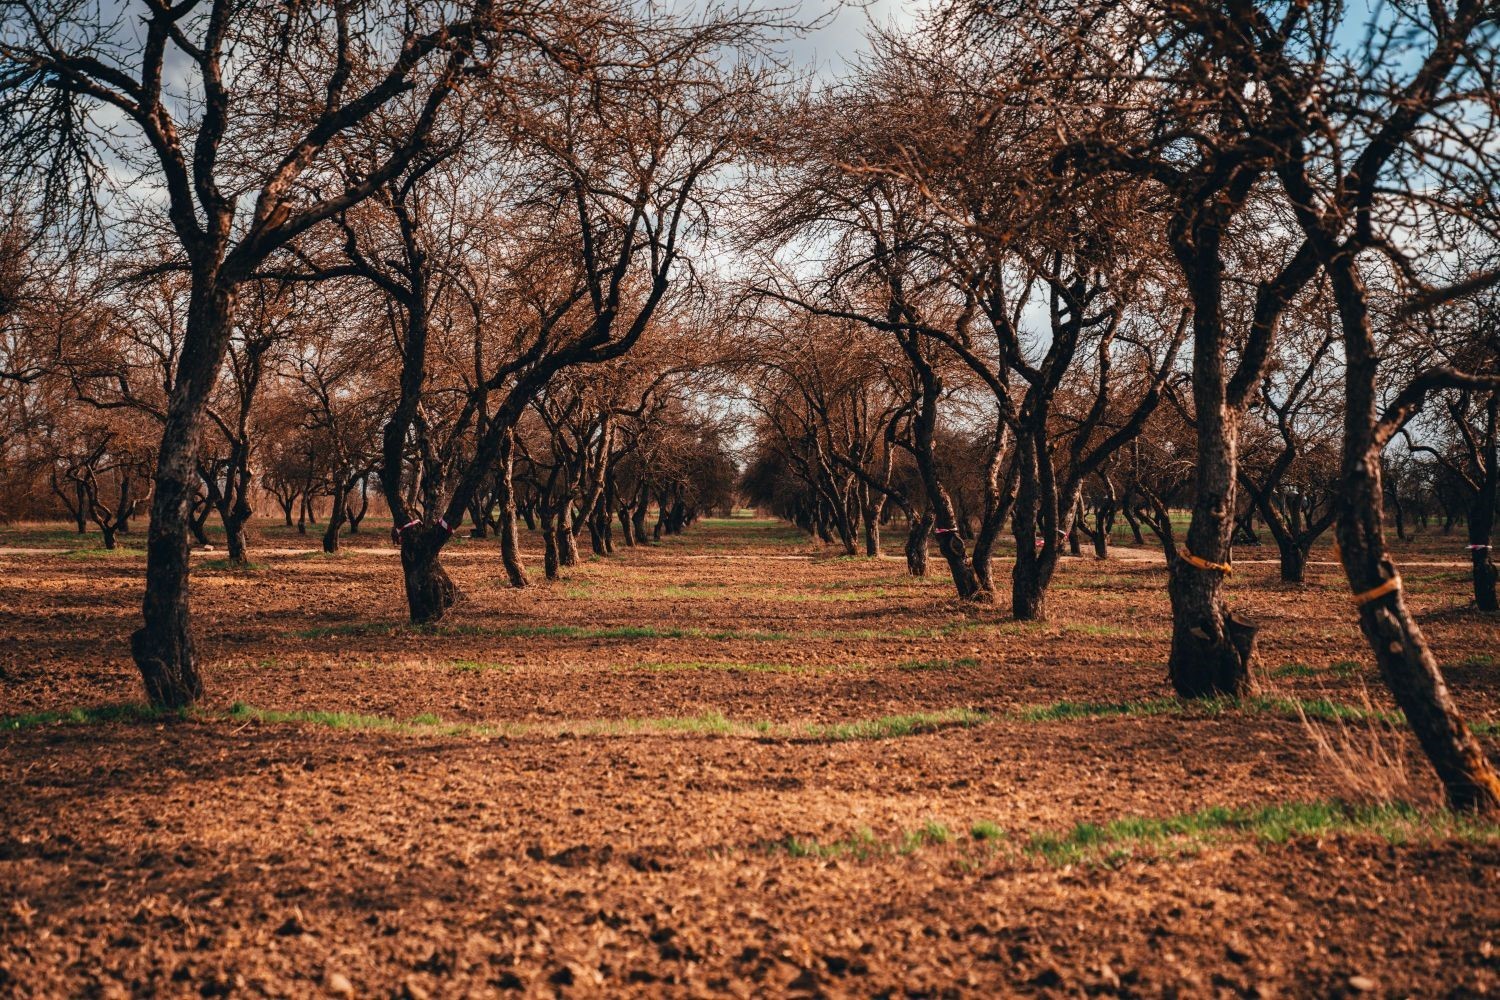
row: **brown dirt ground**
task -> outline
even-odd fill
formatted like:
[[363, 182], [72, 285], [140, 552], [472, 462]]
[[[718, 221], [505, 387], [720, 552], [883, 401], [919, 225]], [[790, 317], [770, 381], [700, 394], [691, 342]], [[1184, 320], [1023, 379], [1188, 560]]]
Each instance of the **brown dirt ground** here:
[[[505, 589], [492, 541], [462, 541], [445, 561], [467, 595], [439, 635], [402, 629], [397, 559], [372, 528], [337, 559], [310, 554], [316, 538], [261, 524], [251, 572], [231, 572], [207, 555], [194, 576], [195, 613], [210, 691], [202, 714], [190, 721], [39, 725], [0, 732], [0, 995], [239, 995], [574, 996], [1319, 995], [1487, 995], [1500, 993], [1500, 839], [1391, 841], [1355, 832], [1268, 842], [1241, 835], [1066, 864], [1023, 849], [1029, 835], [1122, 818], [1326, 799], [1349, 791], [1301, 722], [1272, 711], [1025, 721], [1026, 706], [1161, 698], [1169, 620], [1159, 559], [1067, 560], [1053, 588], [1051, 623], [1029, 626], [953, 601], [936, 559], [930, 580], [906, 578], [900, 560], [835, 559], [775, 523], [711, 521], [664, 545], [586, 561], [557, 584]], [[139, 611], [142, 558], [81, 554], [56, 526], [0, 531], [0, 717], [140, 699], [125, 641]], [[1332, 565], [1317, 566], [1302, 589], [1277, 584], [1271, 551], [1243, 550], [1233, 599], [1262, 626], [1264, 681], [1270, 694], [1388, 708]], [[1430, 536], [1399, 550], [1410, 599], [1446, 664], [1456, 699], [1471, 720], [1500, 724], [1500, 622], [1468, 608], [1460, 539]], [[959, 708], [990, 713], [985, 724], [880, 740], [831, 740], [804, 727]], [[801, 857], [767, 847], [792, 837], [829, 844], [861, 834], [889, 845], [932, 822], [953, 832], [949, 841], [866, 856]], [[443, 724], [370, 729], [234, 718], [234, 702], [266, 710], [437, 717]], [[1401, 731], [1349, 725], [1340, 732], [1386, 745], [1406, 769], [1388, 777], [1396, 792], [1427, 801], [1431, 780]], [[621, 721], [721, 716], [740, 727], [727, 734]], [[997, 848], [967, 835], [978, 820], [1010, 834]]]

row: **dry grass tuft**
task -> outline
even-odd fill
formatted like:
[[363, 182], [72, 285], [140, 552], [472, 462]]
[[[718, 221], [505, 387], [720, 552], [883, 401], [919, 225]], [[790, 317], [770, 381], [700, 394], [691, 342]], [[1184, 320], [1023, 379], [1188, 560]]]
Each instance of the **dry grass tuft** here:
[[1328, 765], [1336, 786], [1329, 791], [1343, 801], [1368, 805], [1386, 805], [1401, 803], [1437, 807], [1441, 805], [1428, 781], [1415, 781], [1408, 767], [1413, 736], [1406, 726], [1392, 725], [1371, 698], [1367, 687], [1361, 682], [1354, 703], [1364, 710], [1345, 717], [1310, 717], [1298, 699], [1290, 699], [1299, 720], [1321, 759]]

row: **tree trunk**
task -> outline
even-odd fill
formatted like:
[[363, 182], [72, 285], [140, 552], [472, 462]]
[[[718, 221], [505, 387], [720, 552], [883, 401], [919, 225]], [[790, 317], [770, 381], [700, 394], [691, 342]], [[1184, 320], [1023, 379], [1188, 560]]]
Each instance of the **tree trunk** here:
[[1211, 219], [1193, 233], [1193, 242], [1174, 246], [1194, 299], [1192, 384], [1196, 426], [1195, 498], [1185, 551], [1171, 561], [1168, 586], [1174, 622], [1167, 674], [1177, 694], [1185, 698], [1246, 695], [1252, 690], [1256, 627], [1232, 614], [1222, 595], [1226, 570], [1195, 566], [1188, 555], [1217, 566], [1228, 565], [1236, 508], [1236, 470], [1240, 412], [1228, 401], [1224, 367], [1221, 303], [1222, 274], [1219, 233]]
[[1095, 524], [1092, 540], [1096, 559], [1106, 561], [1109, 557], [1109, 538], [1113, 525], [1113, 511], [1102, 505], [1096, 509]]
[[348, 530], [351, 535], [359, 533], [361, 523], [369, 510], [368, 491], [368, 474], [360, 476], [360, 504], [357, 510], [345, 500], [345, 514], [348, 525]]
[[1340, 488], [1336, 491], [1337, 533], [1344, 570], [1356, 597], [1361, 628], [1377, 660], [1380, 671], [1444, 787], [1451, 809], [1500, 816], [1500, 779], [1455, 707], [1429, 644], [1407, 608], [1395, 568], [1388, 555], [1383, 534], [1383, 495], [1380, 460], [1381, 444], [1376, 438], [1378, 356], [1369, 321], [1363, 284], [1351, 258], [1343, 254], [1325, 262], [1342, 324], [1346, 360], [1344, 436]]
[[469, 505], [469, 516], [471, 524], [470, 537], [476, 539], [485, 539], [488, 535], [488, 516], [485, 510], [486, 501], [476, 495]]
[[985, 602], [994, 600], [992, 592], [982, 589], [974, 573], [963, 542], [957, 531], [958, 521], [951, 497], [940, 479], [934, 454], [934, 438], [937, 422], [937, 403], [942, 391], [942, 383], [935, 370], [923, 356], [915, 341], [903, 338], [902, 348], [916, 368], [922, 384], [920, 404], [913, 425], [913, 442], [912, 453], [926, 495], [939, 549], [949, 566], [957, 594], [961, 599]]
[[1472, 562], [1473, 589], [1477, 608], [1482, 611], [1493, 612], [1500, 608], [1497, 602], [1497, 569], [1491, 558], [1492, 549], [1490, 544], [1497, 504], [1500, 499], [1500, 390], [1491, 393], [1487, 408], [1487, 419], [1481, 444], [1479, 489], [1467, 517], [1469, 550]]
[[214, 511], [214, 506], [206, 496], [199, 496], [195, 488], [192, 498], [189, 502], [188, 515], [188, 530], [192, 535], [194, 541], [201, 545], [209, 545], [207, 526], [209, 517]]
[[188, 528], [198, 484], [197, 459], [204, 403], [220, 368], [231, 328], [234, 299], [232, 291], [219, 286], [214, 278], [195, 272], [188, 318], [188, 328], [162, 431], [148, 533], [143, 625], [131, 635], [132, 656], [141, 672], [149, 701], [156, 707], [174, 709], [189, 706], [202, 697], [203, 685], [196, 661], [190, 621]]
[[571, 501], [566, 501], [558, 518], [557, 536], [559, 552], [559, 563], [564, 566], [574, 566], [579, 564], [580, 559], [576, 536], [574, 532], [574, 518]]
[[[1480, 611], [1493, 612], [1500, 609], [1497, 599], [1497, 569], [1490, 556], [1491, 547], [1486, 543], [1481, 546], [1471, 543], [1471, 549], [1473, 588], [1476, 606]], [[1474, 538], [1478, 533], [1471, 527], [1469, 537]]]
[[920, 514], [910, 521], [905, 547], [905, 552], [908, 575], [925, 578], [928, 570], [928, 545], [932, 520], [929, 514]]
[[[1019, 621], [1047, 621], [1046, 588], [1042, 580], [1042, 557], [1040, 553], [1026, 559], [1021, 556], [1025, 546], [1018, 546], [1018, 556], [1012, 579], [1012, 616]], [[1049, 558], [1056, 560], [1056, 548]]]
[[649, 540], [646, 526], [649, 509], [649, 489], [646, 483], [642, 482], [637, 498], [632, 519], [632, 528], [637, 544], [643, 545], [648, 544]]
[[559, 546], [559, 535], [569, 533], [559, 530], [557, 516], [544, 510], [541, 518], [544, 543], [544, 575], [547, 580], [555, 580], [559, 578], [560, 557]]
[[819, 541], [824, 545], [831, 544], [834, 540], [834, 536], [829, 527], [827, 520], [820, 511], [820, 515], [815, 521], [816, 534]]
[[1012, 574], [1012, 616], [1019, 621], [1046, 621], [1046, 591], [1057, 562], [1062, 538], [1056, 518], [1057, 505], [1051, 491], [1044, 488], [1041, 464], [1051, 461], [1045, 454], [1045, 439], [1040, 440], [1035, 428], [1029, 428], [1018, 434], [1015, 460], [1019, 476], [1013, 523], [1016, 542], [1016, 556]]
[[612, 548], [611, 529], [612, 521], [609, 515], [607, 507], [601, 502], [588, 517], [588, 525], [591, 549], [596, 556], [605, 557], [611, 554]]
[[248, 549], [245, 525], [250, 515], [248, 510], [244, 511], [234, 510], [224, 521], [228, 559], [232, 565], [242, 567], [248, 564]]
[[74, 484], [77, 506], [69, 509], [75, 521], [78, 535], [83, 535], [87, 533], [87, 512], [85, 490], [84, 486], [81, 482]]
[[1280, 579], [1286, 583], [1301, 584], [1305, 582], [1305, 577], [1308, 548], [1298, 539], [1277, 537], [1280, 562]]
[[499, 527], [502, 561], [510, 587], [525, 588], [529, 583], [520, 554], [517, 525], [517, 509], [514, 496], [513, 463], [514, 434], [513, 429], [501, 439], [497, 466], [497, 497], [500, 521]]
[[325, 553], [332, 554], [339, 550], [341, 529], [346, 516], [346, 485], [341, 482], [335, 482], [332, 497], [331, 508], [326, 528], [322, 538], [322, 548]]
[[615, 551], [613, 521], [609, 513], [609, 508], [601, 506], [598, 521], [602, 538], [605, 556], [613, 555]]
[[401, 533], [401, 554], [404, 582], [412, 624], [428, 624], [439, 621], [457, 599], [457, 588], [441, 564], [439, 556], [447, 535], [441, 527], [417, 525]]

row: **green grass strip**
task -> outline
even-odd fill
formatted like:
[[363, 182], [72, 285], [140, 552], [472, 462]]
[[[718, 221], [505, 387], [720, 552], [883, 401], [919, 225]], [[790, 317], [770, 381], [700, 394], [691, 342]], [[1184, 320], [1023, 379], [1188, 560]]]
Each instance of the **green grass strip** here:
[[[1228, 698], [1188, 700], [1170, 697], [1116, 702], [1086, 702], [1064, 701], [1026, 707], [1012, 713], [1012, 717], [1025, 722], [1043, 722], [1115, 717], [1142, 717], [1170, 715], [1192, 718], [1214, 718], [1233, 711], [1291, 718], [1302, 716], [1318, 721], [1372, 721], [1391, 726], [1405, 726], [1407, 721], [1401, 712], [1366, 708], [1325, 698], [1305, 699], [1282, 697], [1259, 697], [1243, 700]], [[1470, 722], [1471, 730], [1478, 733], [1494, 732], [1495, 725], [1482, 721]]]
[[1033, 857], [1058, 866], [1092, 863], [1113, 864], [1136, 855], [1159, 856], [1186, 852], [1208, 844], [1239, 840], [1276, 844], [1296, 838], [1341, 834], [1373, 837], [1394, 844], [1455, 840], [1468, 843], [1500, 842], [1500, 824], [1477, 820], [1445, 810], [1425, 811], [1406, 803], [1359, 805], [1334, 799], [1237, 808], [1216, 807], [1165, 817], [1128, 816], [1102, 823], [1080, 823], [1067, 830], [1011, 835], [990, 820], [973, 822], [966, 838], [956, 837], [945, 825], [932, 821], [915, 830], [898, 832], [892, 839], [882, 839], [866, 826], [832, 842], [793, 835], [755, 845], [756, 849], [793, 858], [850, 858], [864, 860], [914, 852], [922, 848], [955, 843], [961, 850], [960, 866], [971, 870], [975, 861], [1002, 851], [1013, 857]]
[[991, 721], [991, 715], [966, 708], [956, 708], [937, 712], [924, 712], [886, 716], [875, 719], [806, 727], [806, 737], [819, 740], [838, 741], [889, 739], [934, 732], [952, 728], [969, 728]]
[[1101, 824], [1079, 823], [1067, 832], [1034, 834], [1024, 842], [1023, 851], [1058, 865], [1094, 860], [1116, 860], [1144, 848], [1156, 853], [1232, 837], [1247, 837], [1261, 842], [1280, 843], [1296, 837], [1329, 835], [1336, 833], [1372, 835], [1392, 843], [1449, 839], [1484, 842], [1500, 839], [1500, 825], [1473, 820], [1447, 811], [1425, 812], [1406, 803], [1359, 805], [1333, 800], [1276, 804], [1258, 808], [1212, 808], [1165, 818], [1126, 817]]
[[66, 710], [37, 712], [4, 717], [0, 717], [0, 731], [12, 731], [51, 725], [85, 725], [115, 722], [152, 722], [188, 718], [188, 710], [159, 709], [141, 703], [119, 703], [75, 708]]

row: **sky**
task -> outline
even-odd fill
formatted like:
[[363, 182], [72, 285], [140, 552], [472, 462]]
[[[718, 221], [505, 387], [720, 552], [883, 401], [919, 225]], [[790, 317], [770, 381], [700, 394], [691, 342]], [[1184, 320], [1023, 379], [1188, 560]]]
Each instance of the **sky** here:
[[802, 36], [786, 40], [784, 48], [793, 65], [810, 70], [825, 79], [838, 79], [866, 48], [865, 36], [870, 26], [909, 25], [914, 21], [916, 12], [923, 4], [917, 0], [805, 0], [798, 9], [799, 19], [818, 22], [818, 27]]

